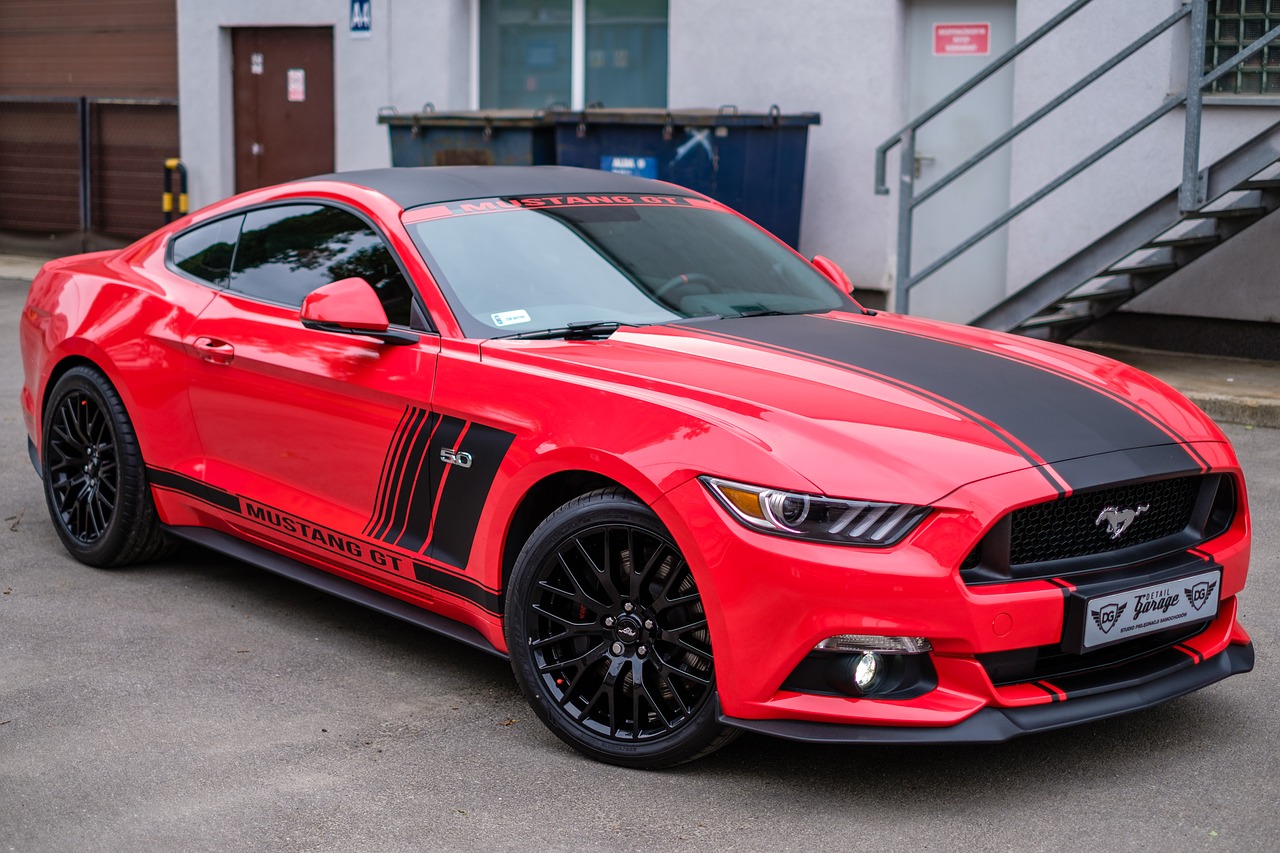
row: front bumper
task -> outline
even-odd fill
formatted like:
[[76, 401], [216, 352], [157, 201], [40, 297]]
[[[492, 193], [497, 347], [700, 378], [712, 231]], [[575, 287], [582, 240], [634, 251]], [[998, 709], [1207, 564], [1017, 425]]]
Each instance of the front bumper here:
[[869, 726], [795, 720], [747, 720], [719, 714], [719, 721], [727, 726], [795, 741], [819, 743], [894, 745], [929, 744], [1000, 743], [1022, 735], [1053, 730], [1108, 718], [1148, 708], [1207, 686], [1233, 675], [1251, 671], [1254, 665], [1254, 649], [1252, 643], [1228, 646], [1223, 652], [1198, 664], [1193, 664], [1154, 681], [1108, 692], [1050, 704], [1013, 708], [987, 707], [958, 724], [945, 727]]
[[[850, 548], [792, 541], [751, 531], [734, 522], [697, 481], [673, 490], [655, 506], [689, 559], [707, 607], [722, 717], [728, 725], [790, 737], [856, 742], [988, 742], [1141, 709], [1251, 668], [1251, 641], [1236, 619], [1236, 594], [1243, 588], [1249, 560], [1248, 512], [1244, 499], [1229, 530], [1199, 547], [1125, 569], [1125, 582], [1135, 587], [1152, 579], [1181, 578], [1210, 567], [1222, 570], [1218, 615], [1199, 629], [1164, 640], [1155, 636], [1141, 648], [1120, 646], [1066, 667], [1038, 663], [1023, 675], [1004, 666], [1010, 655], [1069, 653], [1068, 633], [1083, 619], [1074, 582], [1034, 579], [969, 586], [956, 569], [977, 540], [1009, 507], [1047, 498], [1034, 494], [1035, 476], [1020, 471], [959, 490], [905, 541], [888, 549]], [[937, 683], [923, 694], [899, 698], [860, 697], [785, 685], [797, 666], [822, 640], [840, 633], [928, 638]], [[1227, 449], [1205, 448], [1214, 471], [1239, 472]], [[1087, 597], [1097, 593], [1088, 583], [1078, 591]]]

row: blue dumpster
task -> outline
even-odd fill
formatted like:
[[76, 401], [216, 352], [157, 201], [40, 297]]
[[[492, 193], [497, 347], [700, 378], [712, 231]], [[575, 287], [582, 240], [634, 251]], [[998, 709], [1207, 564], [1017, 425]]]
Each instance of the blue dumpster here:
[[554, 113], [538, 110], [496, 109], [479, 111], [401, 113], [380, 113], [377, 120], [389, 128], [392, 166], [503, 165], [550, 165], [556, 162]]
[[743, 213], [792, 246], [798, 247], [807, 145], [808, 127], [820, 123], [819, 113], [783, 114], [776, 106], [764, 113], [742, 113], [733, 108], [709, 109], [594, 109], [550, 113], [555, 125], [556, 162], [561, 165], [587, 167], [660, 179], [699, 191]]

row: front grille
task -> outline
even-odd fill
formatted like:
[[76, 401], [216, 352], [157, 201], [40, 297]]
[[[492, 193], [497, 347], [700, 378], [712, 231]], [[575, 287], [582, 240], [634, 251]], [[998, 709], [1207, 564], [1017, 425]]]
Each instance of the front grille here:
[[[1014, 510], [998, 521], [964, 559], [958, 570], [965, 584], [976, 585], [1089, 574], [1094, 578], [1188, 550], [1228, 530], [1236, 513], [1236, 485], [1231, 475], [1211, 473], [1143, 481], [1094, 489]], [[1108, 518], [1102, 515], [1109, 509], [1116, 510]]]
[[[1200, 475], [1084, 492], [1050, 502], [1026, 507], [1012, 513], [1009, 563], [1015, 566], [1106, 553], [1158, 540], [1181, 531], [1189, 525], [1202, 479]], [[1112, 537], [1107, 521], [1099, 518], [1106, 507], [1136, 511], [1138, 507], [1148, 507], [1135, 516], [1131, 526], [1119, 537]]]

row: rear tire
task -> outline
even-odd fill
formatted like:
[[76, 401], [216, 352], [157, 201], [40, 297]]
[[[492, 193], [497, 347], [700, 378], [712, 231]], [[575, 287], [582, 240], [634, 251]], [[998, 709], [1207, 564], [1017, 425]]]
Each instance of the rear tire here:
[[157, 516], [136, 434], [118, 393], [97, 369], [76, 365], [56, 382], [44, 414], [41, 458], [46, 500], [53, 525], [65, 547], [79, 562], [101, 568], [113, 568], [153, 559], [166, 550], [167, 544]]
[[732, 740], [737, 732], [718, 723], [713, 658], [705, 611], [690, 568], [656, 515], [622, 488], [593, 491], [560, 507], [535, 530], [518, 557], [508, 588], [505, 631], [513, 670], [525, 698], [545, 724], [560, 738], [590, 758], [621, 766], [650, 769], [668, 767], [706, 755]]

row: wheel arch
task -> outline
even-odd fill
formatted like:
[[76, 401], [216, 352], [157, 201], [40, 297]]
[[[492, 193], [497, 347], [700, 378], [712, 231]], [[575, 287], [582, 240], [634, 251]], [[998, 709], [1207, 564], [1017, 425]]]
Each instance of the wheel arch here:
[[104, 368], [100, 360], [93, 357], [85, 350], [76, 349], [62, 354], [54, 362], [43, 384], [38, 409], [35, 413], [38, 433], [34, 438], [38, 453], [42, 453], [46, 411], [53, 391], [61, 377], [76, 367], [87, 367], [100, 373], [120, 397], [128, 412], [131, 408], [131, 402], [122, 386], [112, 375], [112, 371]]
[[508, 525], [502, 548], [501, 565], [501, 587], [505, 590], [519, 554], [536, 528], [559, 507], [579, 497], [602, 488], [622, 488], [639, 500], [634, 491], [615, 479], [594, 471], [579, 469], [569, 469], [550, 474], [535, 482], [522, 496]]

